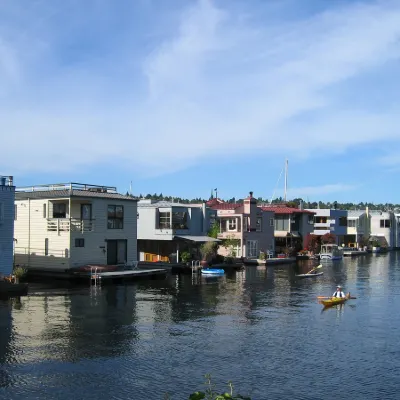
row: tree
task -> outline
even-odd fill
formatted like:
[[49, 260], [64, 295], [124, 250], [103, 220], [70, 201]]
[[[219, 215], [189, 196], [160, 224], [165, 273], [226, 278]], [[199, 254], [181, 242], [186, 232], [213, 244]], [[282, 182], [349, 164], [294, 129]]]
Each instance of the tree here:
[[308, 234], [305, 238], [304, 243], [304, 248], [310, 251], [315, 253], [318, 252], [319, 248], [321, 244], [321, 236], [312, 234]]
[[330, 233], [325, 233], [327, 234], [322, 235], [321, 240], [323, 244], [335, 244], [336, 242], [336, 236], [334, 234]]
[[219, 225], [217, 221], [215, 221], [211, 227], [208, 232], [208, 236], [213, 238], [217, 239], [220, 229]]

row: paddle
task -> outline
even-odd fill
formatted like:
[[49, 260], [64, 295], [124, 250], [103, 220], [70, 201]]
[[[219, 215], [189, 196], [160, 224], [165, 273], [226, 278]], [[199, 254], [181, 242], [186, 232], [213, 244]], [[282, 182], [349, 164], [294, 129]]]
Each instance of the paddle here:
[[317, 269], [322, 268], [322, 264], [319, 264], [319, 265], [315, 267], [305, 274], [310, 274], [312, 272]]

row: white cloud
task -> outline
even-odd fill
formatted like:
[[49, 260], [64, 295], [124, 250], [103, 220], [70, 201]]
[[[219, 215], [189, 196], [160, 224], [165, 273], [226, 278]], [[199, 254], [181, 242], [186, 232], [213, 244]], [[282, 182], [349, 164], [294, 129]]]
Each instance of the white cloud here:
[[288, 188], [288, 196], [291, 198], [301, 198], [306, 199], [309, 195], [310, 197], [319, 198], [318, 196], [323, 196], [335, 193], [339, 193], [341, 192], [355, 190], [359, 185], [352, 185], [340, 183], [336, 184], [330, 184], [318, 186], [313, 186], [293, 188]]
[[[340, 87], [352, 85], [351, 79], [373, 69], [377, 71], [400, 56], [400, 4], [395, 2], [358, 3], [311, 16], [305, 20], [284, 23], [271, 20], [257, 23], [250, 2], [245, 17], [227, 9], [218, 9], [212, 0], [202, 0], [183, 10], [174, 34], [168, 30], [165, 37], [143, 56], [143, 50], [134, 52], [134, 58], [115, 42], [115, 53], [99, 55], [72, 61], [76, 51], [69, 46], [67, 34], [55, 22], [53, 15], [61, 16], [53, 9], [39, 25], [26, 24], [24, 38], [17, 37], [18, 24], [0, 30], [0, 72], [20, 77], [11, 89], [5, 79], [0, 79], [0, 125], [3, 145], [11, 151], [1, 159], [2, 168], [9, 170], [41, 171], [49, 169], [49, 160], [56, 160], [54, 168], [67, 169], [109, 161], [148, 174], [162, 174], [204, 162], [205, 157], [217, 155], [222, 163], [225, 156], [233, 157], [265, 149], [293, 157], [308, 157], [345, 151], [352, 146], [368, 143], [400, 140], [395, 128], [400, 123], [399, 110], [389, 106], [384, 113], [351, 106], [340, 93]], [[146, 37], [148, 32], [140, 32], [127, 25], [124, 46], [134, 34]], [[60, 14], [70, 21], [79, 11], [78, 2], [74, 6]], [[84, 35], [84, 18], [77, 16], [73, 28]], [[96, 14], [98, 19], [90, 20], [91, 24], [102, 24], [105, 17]], [[37, 9], [22, 12], [26, 20]], [[150, 3], [146, 3], [146, 12], [155, 12]], [[333, 190], [336, 185], [327, 185], [324, 190]], [[368, 92], [368, 88], [354, 87]]]

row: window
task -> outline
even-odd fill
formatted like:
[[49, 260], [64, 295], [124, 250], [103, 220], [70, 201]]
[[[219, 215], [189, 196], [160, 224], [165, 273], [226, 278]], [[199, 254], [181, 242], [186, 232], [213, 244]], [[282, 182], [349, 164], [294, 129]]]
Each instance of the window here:
[[49, 252], [49, 240], [47, 237], [45, 240], [45, 248], [44, 253], [45, 251], [45, 256], [48, 256]]
[[53, 218], [66, 218], [66, 204], [64, 203], [53, 203]]
[[314, 223], [314, 217], [310, 215], [308, 217], [308, 223], [309, 225], [313, 225]]
[[352, 219], [354, 220], [348, 220], [347, 226], [353, 228], [357, 227], [356, 226], [356, 220]]
[[169, 229], [171, 228], [170, 217], [170, 212], [159, 212], [159, 218], [158, 225], [159, 229]]
[[314, 218], [314, 222], [317, 223], [324, 223], [324, 224], [328, 223], [327, 218], [328, 217], [324, 217], [316, 216]]
[[43, 218], [46, 218], [47, 216], [46, 204], [47, 203], [43, 204]]
[[260, 217], [258, 217], [256, 223], [256, 230], [257, 232], [261, 232], [262, 230], [262, 218]]
[[187, 222], [187, 212], [185, 211], [183, 212], [173, 212], [172, 215], [172, 229], [188, 229]]
[[92, 218], [92, 205], [90, 204], [81, 204], [81, 219], [84, 220], [91, 220]]
[[234, 219], [229, 219], [228, 222], [228, 231], [236, 231], [237, 229], [237, 221], [234, 217]]
[[380, 227], [383, 228], [389, 228], [391, 227], [390, 220], [387, 219], [383, 220], [384, 219], [380, 220]]
[[75, 247], [85, 247], [84, 242], [84, 238], [76, 238], [75, 241]]
[[272, 226], [273, 228], [274, 224], [274, 218], [270, 218], [270, 226]]
[[123, 229], [124, 210], [122, 205], [108, 205], [107, 219], [108, 219], [107, 225], [108, 229]]
[[247, 257], [257, 257], [258, 255], [258, 241], [254, 240], [249, 240], [251, 241], [247, 241]]
[[14, 205], [14, 220], [17, 220], [17, 205]]
[[276, 215], [275, 218], [275, 230], [280, 231], [289, 231], [289, 219], [287, 216], [281, 215]]
[[341, 217], [339, 217], [339, 226], [347, 226], [347, 217], [343, 216]]

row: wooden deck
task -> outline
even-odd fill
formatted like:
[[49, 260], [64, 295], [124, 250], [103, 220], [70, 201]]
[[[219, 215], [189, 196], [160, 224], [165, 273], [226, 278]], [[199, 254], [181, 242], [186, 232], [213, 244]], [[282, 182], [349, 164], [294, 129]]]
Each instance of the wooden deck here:
[[88, 279], [92, 281], [97, 281], [128, 280], [132, 280], [142, 278], [149, 278], [164, 277], [167, 275], [168, 271], [164, 269], [134, 269], [132, 270], [127, 270], [105, 271], [106, 272], [98, 271], [89, 271], [75, 272], [74, 275], [77, 278], [84, 279]]

